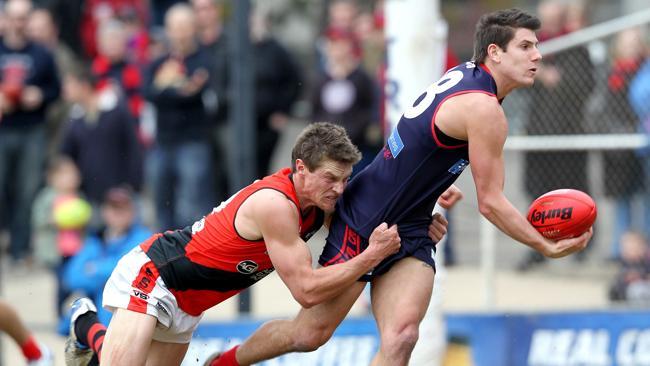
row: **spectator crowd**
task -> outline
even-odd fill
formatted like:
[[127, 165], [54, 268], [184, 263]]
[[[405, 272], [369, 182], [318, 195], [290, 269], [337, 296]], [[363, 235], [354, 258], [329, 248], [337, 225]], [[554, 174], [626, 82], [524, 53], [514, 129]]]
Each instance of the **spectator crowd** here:
[[[228, 130], [234, 122], [230, 116], [230, 19], [234, 3], [222, 0], [85, 0], [0, 0], [0, 234], [0, 250], [6, 252], [12, 271], [39, 265], [49, 268], [58, 282], [54, 307], [60, 319], [59, 333], [66, 333], [65, 305], [73, 296], [86, 295], [101, 303], [101, 290], [115, 263], [124, 253], [156, 231], [188, 226], [241, 187], [228, 187]], [[298, 100], [310, 104], [300, 118], [332, 121], [343, 125], [369, 160], [381, 146], [378, 76], [383, 69], [383, 50], [381, 1], [366, 9], [351, 0], [330, 1], [327, 23], [314, 50], [319, 59], [309, 70], [272, 32], [268, 10], [254, 5], [249, 22], [253, 67], [256, 179], [270, 173], [272, 156], [286, 123], [294, 117]], [[107, 322], [108, 314], [99, 314]]]

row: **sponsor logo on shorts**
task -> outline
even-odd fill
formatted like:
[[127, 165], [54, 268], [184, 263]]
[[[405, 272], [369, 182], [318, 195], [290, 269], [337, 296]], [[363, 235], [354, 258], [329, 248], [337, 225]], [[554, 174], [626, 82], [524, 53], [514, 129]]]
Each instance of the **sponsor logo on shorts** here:
[[251, 260], [245, 260], [238, 263], [236, 269], [237, 267], [237, 271], [243, 274], [250, 274], [254, 273], [257, 269], [259, 265], [255, 262]]
[[307, 241], [315, 234], [316, 230], [313, 230], [304, 234], [304, 241]]
[[[147, 277], [141, 277], [137, 284], [136, 283], [136, 287], [142, 290], [146, 290], [149, 286], [152, 280]], [[147, 271], [150, 271], [148, 268]]]
[[155, 306], [156, 308], [167, 315], [169, 315], [169, 313], [162, 304], [158, 301]]
[[149, 296], [145, 293], [141, 292], [140, 290], [134, 289], [133, 290], [133, 296], [144, 300], [148, 300], [149, 298]]

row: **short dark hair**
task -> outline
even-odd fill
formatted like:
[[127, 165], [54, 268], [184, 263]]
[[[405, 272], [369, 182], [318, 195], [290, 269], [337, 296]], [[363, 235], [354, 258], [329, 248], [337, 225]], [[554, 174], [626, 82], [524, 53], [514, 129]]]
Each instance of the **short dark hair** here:
[[66, 75], [74, 79], [79, 82], [88, 84], [94, 88], [98, 82], [98, 78], [92, 70], [91, 66], [84, 62], [78, 62], [74, 65], [68, 70]]
[[317, 122], [309, 125], [304, 129], [298, 137], [292, 151], [292, 171], [296, 171], [295, 161], [300, 158], [311, 172], [316, 169], [327, 159], [352, 165], [357, 163], [361, 159], [361, 155], [358, 149], [351, 141], [346, 131], [343, 127], [327, 122]]
[[472, 60], [476, 63], [480, 63], [484, 62], [487, 56], [487, 49], [490, 44], [495, 44], [505, 51], [507, 45], [514, 37], [515, 29], [522, 28], [537, 31], [541, 25], [540, 20], [535, 16], [519, 9], [512, 8], [485, 14], [480, 18], [477, 24], [474, 39], [474, 52]]

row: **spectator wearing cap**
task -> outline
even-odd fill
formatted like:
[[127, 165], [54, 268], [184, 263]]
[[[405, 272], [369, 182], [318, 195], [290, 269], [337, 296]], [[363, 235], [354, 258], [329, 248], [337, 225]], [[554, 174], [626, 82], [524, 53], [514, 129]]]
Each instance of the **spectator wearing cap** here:
[[316, 41], [316, 50], [318, 65], [318, 69], [321, 70], [325, 67], [326, 61], [326, 45], [329, 32], [334, 29], [345, 32], [351, 33], [355, 32], [356, 23], [360, 14], [360, 10], [356, 0], [331, 0], [327, 6], [327, 21], [322, 28], [323, 32], [319, 36]]
[[378, 125], [377, 116], [375, 112], [376, 100], [376, 86], [374, 81], [361, 66], [361, 50], [359, 42], [353, 32], [338, 28], [331, 28], [326, 32], [325, 53], [325, 69], [318, 75], [311, 91], [312, 115], [310, 119], [314, 121], [331, 121], [345, 127], [353, 143], [358, 146], [363, 155], [362, 159], [354, 168], [355, 173], [368, 164], [377, 151], [376, 142], [370, 136], [370, 127]]
[[[101, 304], [103, 289], [115, 266], [121, 257], [134, 247], [152, 235], [150, 229], [136, 222], [136, 210], [133, 193], [128, 187], [116, 187], [108, 190], [101, 208], [101, 216], [104, 224], [99, 230], [89, 233], [84, 242], [82, 249], [68, 261], [64, 270], [63, 280], [69, 290], [83, 293], [94, 300], [96, 304]], [[112, 314], [100, 307], [98, 314], [100, 321], [107, 325]]]

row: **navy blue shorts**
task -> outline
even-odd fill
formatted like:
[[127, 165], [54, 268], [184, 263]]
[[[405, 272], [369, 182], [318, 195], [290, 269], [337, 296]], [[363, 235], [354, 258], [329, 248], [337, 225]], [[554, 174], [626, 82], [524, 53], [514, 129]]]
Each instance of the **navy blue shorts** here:
[[[324, 267], [334, 264], [346, 262], [363, 251], [368, 245], [368, 240], [359, 235], [346, 224], [338, 215], [334, 214], [330, 226], [329, 232], [324, 249], [319, 259], [319, 263]], [[435, 264], [434, 260], [435, 250], [435, 243], [428, 237], [401, 237], [401, 246], [398, 252], [386, 258], [370, 272], [363, 276], [358, 280], [367, 282], [371, 281], [374, 276], [378, 276], [387, 272], [398, 260], [408, 257], [414, 257], [430, 265], [435, 270]]]

